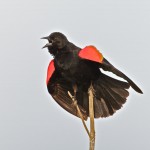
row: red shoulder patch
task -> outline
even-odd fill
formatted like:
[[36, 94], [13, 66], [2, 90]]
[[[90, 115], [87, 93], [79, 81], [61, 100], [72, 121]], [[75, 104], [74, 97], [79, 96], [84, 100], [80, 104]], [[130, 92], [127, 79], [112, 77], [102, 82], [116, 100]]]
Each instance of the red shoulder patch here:
[[47, 77], [46, 82], [48, 85], [48, 83], [54, 72], [55, 71], [54, 60], [50, 60], [52, 61], [50, 62], [47, 70]]
[[92, 46], [86, 46], [85, 48], [81, 49], [78, 55], [80, 56], [78, 57], [82, 57], [81, 58], [93, 61], [100, 63], [102, 63], [103, 59], [103, 55], [98, 51], [96, 47]]

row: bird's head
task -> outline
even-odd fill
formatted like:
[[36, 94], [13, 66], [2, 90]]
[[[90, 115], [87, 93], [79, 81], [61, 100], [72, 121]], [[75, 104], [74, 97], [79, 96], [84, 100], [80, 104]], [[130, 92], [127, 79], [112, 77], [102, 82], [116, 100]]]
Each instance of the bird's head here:
[[55, 56], [59, 50], [63, 49], [66, 45], [67, 45], [68, 41], [65, 35], [59, 32], [54, 32], [49, 35], [49, 36], [41, 38], [42, 39], [47, 39], [48, 41], [48, 43], [42, 48], [46, 48], [47, 47], [50, 53]]

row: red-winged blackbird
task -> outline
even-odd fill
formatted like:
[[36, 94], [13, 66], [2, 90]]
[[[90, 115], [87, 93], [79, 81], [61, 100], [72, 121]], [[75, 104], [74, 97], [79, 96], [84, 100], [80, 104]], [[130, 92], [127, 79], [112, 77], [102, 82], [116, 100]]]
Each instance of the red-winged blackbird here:
[[[141, 89], [130, 79], [127, 76], [117, 69], [103, 57], [101, 53], [93, 46], [87, 46], [83, 49], [78, 47], [72, 43], [68, 41], [68, 40], [64, 34], [58, 32], [54, 32], [47, 37], [41, 39], [48, 39], [48, 43], [43, 48], [47, 47], [51, 55], [55, 58], [50, 62], [47, 73], [47, 87], [49, 92], [58, 104], [70, 113], [76, 116], [79, 116], [75, 106], [72, 103], [72, 101], [68, 94], [68, 90], [74, 95], [74, 87], [77, 87], [76, 95], [77, 103], [80, 108], [85, 120], [89, 115], [88, 90], [91, 84], [92, 84], [94, 91], [94, 117], [96, 118], [103, 117], [107, 117], [114, 114], [118, 110], [119, 110], [126, 101], [126, 99], [129, 95], [129, 92], [127, 90], [130, 86], [139, 93], [142, 93]], [[102, 69], [105, 71], [109, 71], [122, 78], [128, 82], [121, 81], [108, 76], [102, 73], [100, 69]]]

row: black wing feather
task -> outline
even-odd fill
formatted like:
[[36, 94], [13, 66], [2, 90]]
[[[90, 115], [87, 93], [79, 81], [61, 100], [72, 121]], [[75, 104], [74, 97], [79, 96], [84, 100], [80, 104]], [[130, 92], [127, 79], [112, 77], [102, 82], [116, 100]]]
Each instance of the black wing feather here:
[[[48, 83], [47, 87], [49, 92], [55, 101], [63, 108], [70, 113], [78, 117], [80, 117], [75, 106], [74, 105], [72, 100], [68, 94], [68, 91], [70, 91], [73, 96], [73, 92], [72, 85], [63, 78], [56, 72], [55, 71], [51, 79]], [[82, 106], [78, 105], [82, 113], [85, 120], [87, 120], [87, 115], [85, 110]]]
[[102, 64], [100, 64], [101, 68], [106, 71], [109, 71], [122, 78], [126, 80], [130, 85], [133, 89], [139, 93], [143, 93], [141, 89], [130, 79], [123, 73], [117, 69], [104, 58]]

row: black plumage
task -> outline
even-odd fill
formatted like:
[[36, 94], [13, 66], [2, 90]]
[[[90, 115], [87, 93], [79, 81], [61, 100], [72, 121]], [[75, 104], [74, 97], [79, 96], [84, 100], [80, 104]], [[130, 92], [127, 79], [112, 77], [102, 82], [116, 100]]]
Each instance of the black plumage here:
[[[68, 40], [64, 34], [58, 32], [54, 32], [47, 37], [42, 38], [46, 39], [50, 42], [43, 47], [47, 47], [49, 52], [53, 55], [54, 59], [54, 64], [55, 70], [52, 76], [49, 80], [47, 86], [49, 92], [58, 104], [70, 113], [76, 116], [79, 116], [77, 110], [73, 104], [71, 99], [68, 94], [69, 90], [73, 96], [74, 92], [73, 88], [75, 84], [77, 87], [77, 91], [76, 96], [77, 102], [80, 108], [85, 120], [86, 120], [89, 115], [88, 100], [88, 89], [92, 82], [94, 90], [94, 117], [96, 118], [103, 117], [107, 117], [114, 114], [118, 110], [119, 110], [126, 101], [129, 94], [128, 90], [130, 86], [139, 93], [142, 93], [141, 89], [130, 79], [124, 74], [116, 68], [104, 58], [103, 59], [102, 63], [80, 58], [79, 53], [81, 49], [72, 43], [68, 41]], [[101, 68], [105, 71], [109, 71], [126, 80], [126, 82], [118, 80], [108, 76], [101, 72]]]

